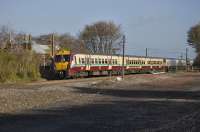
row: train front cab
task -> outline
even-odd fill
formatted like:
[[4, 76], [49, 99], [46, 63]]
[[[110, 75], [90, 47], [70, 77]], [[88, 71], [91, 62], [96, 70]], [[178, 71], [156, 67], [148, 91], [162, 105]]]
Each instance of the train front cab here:
[[59, 51], [55, 54], [54, 59], [55, 72], [56, 76], [60, 79], [63, 79], [68, 76], [68, 72], [70, 67], [70, 55], [71, 57], [70, 51], [62, 50], [60, 51]]

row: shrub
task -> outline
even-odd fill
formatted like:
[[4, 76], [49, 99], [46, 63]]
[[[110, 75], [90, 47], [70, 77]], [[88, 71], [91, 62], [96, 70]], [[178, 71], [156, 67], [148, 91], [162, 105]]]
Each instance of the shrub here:
[[23, 51], [20, 53], [16, 53], [10, 52], [0, 51], [0, 82], [12, 82], [28, 80], [36, 80], [40, 77], [39, 68], [39, 59], [37, 55], [30, 51]]

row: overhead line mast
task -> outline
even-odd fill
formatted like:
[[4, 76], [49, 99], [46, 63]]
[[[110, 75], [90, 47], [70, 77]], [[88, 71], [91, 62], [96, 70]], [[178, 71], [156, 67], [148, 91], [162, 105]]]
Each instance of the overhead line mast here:
[[122, 41], [123, 45], [122, 44], [123, 48], [123, 52], [122, 63], [122, 78], [124, 81], [124, 73], [125, 75], [124, 71], [125, 73], [124, 69], [124, 65], [125, 53], [125, 45], [126, 39], [124, 34], [123, 39], [123, 43]]

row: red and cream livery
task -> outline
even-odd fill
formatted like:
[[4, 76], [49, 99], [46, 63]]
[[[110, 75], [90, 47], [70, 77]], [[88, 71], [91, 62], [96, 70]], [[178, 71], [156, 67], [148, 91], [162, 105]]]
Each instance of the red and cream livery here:
[[[115, 74], [119, 74], [121, 72], [122, 66], [122, 56], [118, 55], [100, 55], [82, 54], [75, 54], [71, 56], [70, 65], [70, 67], [67, 72], [66, 72], [68, 76], [72, 76], [91, 75], [98, 74], [98, 75], [111, 73]], [[156, 71], [164, 71], [165, 65], [165, 59], [161, 58], [151, 57], [129, 56], [125, 56], [125, 65], [124, 63], [126, 73], [143, 72]]]
[[[57, 73], [60, 77], [64, 78], [65, 77], [77, 77], [81, 76], [98, 75], [119, 74], [121, 73], [122, 69], [122, 56], [120, 55], [109, 55], [87, 54], [72, 54], [68, 51], [59, 51], [54, 57], [54, 67], [55, 73]], [[125, 60], [124, 65], [125, 73], [127, 74], [141, 72], [162, 71], [167, 71], [171, 68], [172, 69], [177, 69], [177, 67], [185, 68], [186, 63], [184, 59], [165, 58], [159, 57], [154, 57], [134, 56], [130, 56], [126, 55], [124, 59]], [[191, 63], [190, 61], [190, 65], [192, 65]]]

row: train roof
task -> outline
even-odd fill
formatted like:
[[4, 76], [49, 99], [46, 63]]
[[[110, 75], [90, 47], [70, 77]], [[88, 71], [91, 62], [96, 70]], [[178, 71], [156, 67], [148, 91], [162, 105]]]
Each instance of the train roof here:
[[[144, 56], [130, 55], [125, 55], [125, 57], [131, 57], [144, 58], [153, 58], [160, 59], [164, 59], [164, 57], [157, 57], [147, 56], [149, 57]], [[90, 55], [94, 55], [107, 56], [105, 55], [110, 56], [121, 56], [122, 58], [122, 55], [120, 54], [105, 54], [107, 55], [103, 54], [93, 54], [79, 53], [75, 53], [77, 54], [81, 54]]]
[[[162, 59], [175, 60], [186, 60], [184, 59], [173, 58], [163, 57], [159, 57], [147, 56], [149, 57], [144, 56], [132, 55], [125, 55], [125, 57], [132, 57], [143, 58], [147, 58], [158, 59]], [[76, 53], [74, 54], [79, 54], [92, 55], [97, 55], [106, 56], [105, 54], [95, 54], [81, 53]], [[107, 54], [107, 56], [120, 56], [122, 57], [122, 55], [120, 54]], [[191, 60], [193, 59], [188, 59]]]

